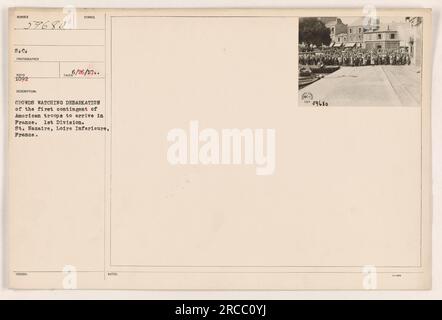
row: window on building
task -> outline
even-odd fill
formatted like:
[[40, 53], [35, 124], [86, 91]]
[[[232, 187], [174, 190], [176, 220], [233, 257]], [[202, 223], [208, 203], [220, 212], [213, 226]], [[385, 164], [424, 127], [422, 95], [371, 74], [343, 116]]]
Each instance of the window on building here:
[[382, 34], [377, 34], [377, 39], [380, 39], [378, 40], [382, 39]]
[[362, 28], [359, 28], [358, 31], [360, 33], [362, 33]]
[[341, 37], [338, 37], [338, 42], [341, 42]]
[[352, 33], [352, 29], [350, 27], [349, 32], [350, 33]]
[[332, 27], [331, 30], [332, 33], [334, 33], [334, 27]]
[[395, 34], [390, 34], [390, 39], [395, 39]]

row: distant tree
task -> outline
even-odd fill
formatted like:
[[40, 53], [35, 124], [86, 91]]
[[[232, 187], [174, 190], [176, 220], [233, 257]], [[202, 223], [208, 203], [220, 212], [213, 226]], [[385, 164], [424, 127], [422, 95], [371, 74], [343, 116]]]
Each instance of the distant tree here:
[[313, 44], [317, 46], [325, 45], [329, 45], [331, 41], [330, 34], [330, 29], [326, 27], [324, 23], [317, 18], [301, 18], [299, 25], [299, 42], [302, 43], [304, 42], [308, 45]]

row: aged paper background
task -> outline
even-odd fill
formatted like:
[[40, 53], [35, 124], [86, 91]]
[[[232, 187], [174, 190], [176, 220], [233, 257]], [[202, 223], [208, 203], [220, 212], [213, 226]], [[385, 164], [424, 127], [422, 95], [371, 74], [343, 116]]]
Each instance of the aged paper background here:
[[[102, 287], [103, 267], [119, 276], [108, 279], [109, 287], [134, 288], [194, 288], [235, 288], [240, 289], [361, 288], [361, 268], [368, 264], [383, 267], [415, 268], [399, 281], [386, 271], [380, 275], [385, 288], [429, 288], [429, 239], [429, 91], [424, 89], [423, 107], [403, 109], [389, 108], [363, 109], [339, 108], [319, 110], [297, 108], [296, 71], [297, 43], [290, 39], [297, 36], [297, 17], [246, 18], [231, 18], [228, 23], [206, 19], [179, 22], [171, 18], [156, 20], [120, 17], [112, 21], [112, 42], [112, 83], [105, 83], [111, 102], [112, 142], [99, 135], [48, 137], [37, 142], [13, 144], [12, 154], [23, 154], [13, 160], [11, 189], [32, 195], [27, 202], [11, 200], [12, 211], [24, 212], [24, 218], [11, 216], [12, 227], [19, 226], [21, 245], [11, 252], [11, 261], [24, 270], [40, 271], [38, 275], [11, 281], [19, 286], [50, 287], [60, 285], [60, 276], [45, 275], [45, 270], [57, 271], [68, 261], [82, 271], [80, 287]], [[149, 148], [140, 148], [137, 140], [160, 144], [155, 150], [164, 148], [161, 138], [170, 127], [171, 119], [183, 128], [189, 120], [189, 113], [210, 127], [266, 127], [277, 127], [279, 147], [277, 173], [269, 178], [255, 177], [245, 170], [226, 168], [213, 170], [180, 168], [170, 174], [162, 152], [152, 155]], [[147, 275], [149, 285], [132, 274], [131, 265], [197, 266], [179, 270], [185, 273], [198, 274], [202, 265], [222, 268], [236, 266], [249, 268], [242, 272], [200, 274], [195, 278], [170, 273], [167, 266], [154, 276]], [[177, 101], [166, 101], [160, 88], [174, 88], [183, 101], [189, 101], [193, 85], [178, 77], [190, 73], [200, 89], [197, 102], [176, 111]], [[229, 48], [242, 50], [230, 60], [205, 61], [210, 55], [201, 52], [219, 49], [216, 36], [229, 41]], [[146, 196], [146, 190], [155, 190], [162, 196], [187, 179], [191, 182], [175, 201], [153, 202]], [[268, 78], [241, 78], [241, 73], [227, 67], [236, 64], [243, 67], [259, 65]], [[157, 223], [173, 228], [166, 231], [180, 239], [178, 244], [149, 223], [148, 209], [163, 213], [154, 217]], [[183, 226], [189, 218], [167, 215], [177, 209], [172, 204], [191, 211], [194, 230], [191, 234]], [[37, 221], [28, 221], [25, 213], [41, 204], [38, 199], [49, 198]], [[187, 41], [173, 51], [160, 46], [163, 39], [176, 36]], [[421, 177], [424, 187], [423, 242], [421, 237], [419, 208]], [[424, 174], [420, 176], [420, 121], [423, 125]], [[207, 32], [208, 46], [201, 49], [196, 30]], [[109, 185], [108, 172], [102, 169], [112, 167], [112, 193], [105, 194], [104, 181]], [[186, 62], [186, 53], [192, 58], [199, 54], [201, 70]], [[258, 99], [250, 100], [257, 87], [272, 88]], [[112, 226], [99, 212], [110, 218], [110, 210], [102, 200], [112, 198]], [[298, 15], [298, 11], [257, 11], [256, 13], [280, 16], [287, 12]], [[208, 69], [223, 76], [212, 78], [211, 87], [205, 81]], [[232, 87], [231, 95], [219, 94], [215, 89], [228, 85]], [[343, 275], [329, 276], [327, 267], [340, 267]], [[32, 236], [33, 232], [47, 228], [48, 221], [53, 232]], [[170, 64], [154, 64], [158, 57], [171, 60]], [[142, 40], [135, 35], [138, 28], [147, 30]], [[251, 63], [246, 50], [259, 53]], [[323, 272], [310, 274], [310, 266], [320, 267]], [[272, 87], [272, 74], [278, 74], [278, 86]], [[98, 89], [85, 85], [81, 92], [94, 91]], [[263, 240], [261, 229], [266, 228], [270, 236]], [[40, 252], [44, 246], [52, 253], [49, 257]], [[82, 171], [66, 169], [71, 162]], [[363, 163], [370, 163], [370, 171], [360, 169]], [[341, 207], [349, 197], [356, 203]], [[58, 188], [65, 180], [70, 182], [67, 188]], [[105, 152], [111, 149], [110, 160], [105, 160]], [[250, 190], [239, 199], [240, 190]], [[147, 96], [144, 86], [153, 89]], [[219, 203], [219, 194], [228, 200]], [[299, 11], [299, 15], [308, 15], [308, 11]], [[185, 46], [184, 55], [176, 55]], [[72, 199], [73, 192], [82, 200]], [[367, 205], [360, 212], [359, 203]], [[220, 232], [213, 238], [217, 225]], [[15, 186], [14, 181], [27, 181]], [[152, 110], [145, 105], [158, 106]], [[377, 196], [375, 202], [368, 194]], [[132, 112], [125, 112], [128, 104]], [[173, 257], [163, 252], [174, 252]], [[384, 11], [393, 15], [398, 12]]]

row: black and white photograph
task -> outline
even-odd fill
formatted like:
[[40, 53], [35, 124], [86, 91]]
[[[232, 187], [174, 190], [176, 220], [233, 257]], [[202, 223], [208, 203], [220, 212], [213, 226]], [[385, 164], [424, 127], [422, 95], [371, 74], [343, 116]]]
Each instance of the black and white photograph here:
[[419, 107], [421, 103], [422, 40], [423, 17], [383, 17], [307, 17], [299, 19], [299, 63], [298, 68], [299, 84], [299, 106], [323, 107], [332, 106], [386, 106]]

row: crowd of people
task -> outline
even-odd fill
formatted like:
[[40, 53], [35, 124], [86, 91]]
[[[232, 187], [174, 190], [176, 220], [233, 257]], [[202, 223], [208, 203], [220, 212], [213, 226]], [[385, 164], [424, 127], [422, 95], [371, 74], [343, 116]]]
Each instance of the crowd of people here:
[[408, 53], [397, 50], [369, 50], [361, 48], [342, 49], [338, 48], [329, 48], [325, 49], [319, 49], [316, 51], [304, 51], [299, 53], [299, 65], [323, 65], [346, 66], [358, 66], [381, 65], [409, 65], [411, 61]]

